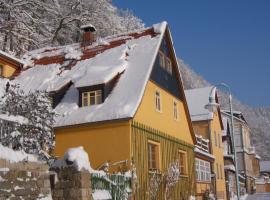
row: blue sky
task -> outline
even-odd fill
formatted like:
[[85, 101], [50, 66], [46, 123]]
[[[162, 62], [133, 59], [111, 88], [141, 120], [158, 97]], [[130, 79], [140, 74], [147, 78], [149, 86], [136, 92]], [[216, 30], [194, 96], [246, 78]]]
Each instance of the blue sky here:
[[132, 10], [135, 15], [142, 19], [147, 27], [164, 20], [168, 21], [172, 34], [177, 55], [190, 65], [193, 69], [212, 83], [216, 84], [222, 82], [229, 84], [235, 96], [243, 103], [254, 106], [270, 106], [270, 0], [228, 0], [224, 1], [212, 0], [143, 0], [113, 0], [114, 5], [121, 8]]

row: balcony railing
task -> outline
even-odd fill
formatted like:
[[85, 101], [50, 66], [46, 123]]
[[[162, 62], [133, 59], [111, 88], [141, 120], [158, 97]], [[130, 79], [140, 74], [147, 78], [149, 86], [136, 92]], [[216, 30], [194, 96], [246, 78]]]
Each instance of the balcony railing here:
[[196, 135], [196, 138], [197, 142], [196, 147], [203, 151], [207, 152], [208, 154], [209, 152], [209, 141], [208, 139], [204, 139], [202, 136], [198, 135]]

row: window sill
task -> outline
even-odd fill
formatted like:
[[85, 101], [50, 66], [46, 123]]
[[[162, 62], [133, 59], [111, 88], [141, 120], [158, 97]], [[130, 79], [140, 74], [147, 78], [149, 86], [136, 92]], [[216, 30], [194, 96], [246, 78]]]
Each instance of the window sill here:
[[184, 174], [179, 176], [183, 178], [188, 178], [188, 175]]

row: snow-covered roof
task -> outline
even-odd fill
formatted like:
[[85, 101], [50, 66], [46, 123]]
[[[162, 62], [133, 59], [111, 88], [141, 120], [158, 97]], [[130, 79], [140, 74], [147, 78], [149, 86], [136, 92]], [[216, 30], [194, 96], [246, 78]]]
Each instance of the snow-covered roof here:
[[224, 165], [224, 170], [230, 170], [235, 172], [235, 166], [231, 164], [229, 165]]
[[1, 50], [0, 51], [0, 56], [3, 56], [20, 64], [24, 64], [25, 63], [21, 60], [12, 55], [9, 54]]
[[270, 161], [260, 161], [260, 171], [263, 172], [270, 172]]
[[210, 159], [215, 159], [215, 156], [202, 150], [197, 147], [195, 147], [194, 150], [194, 152], [198, 153], [207, 157], [212, 158]]
[[[37, 90], [55, 91], [69, 83], [73, 83], [70, 87], [61, 101], [54, 110], [59, 114], [57, 115], [55, 127], [118, 119], [129, 118], [133, 117], [141, 101], [148, 80], [160, 45], [167, 26], [166, 21], [149, 28], [137, 32], [108, 37], [101, 39], [87, 47], [82, 47], [79, 43], [61, 47], [45, 48], [27, 53], [24, 57], [29, 66], [15, 79], [26, 92]], [[122, 73], [119, 79], [110, 94], [102, 104], [88, 107], [78, 107], [79, 94], [76, 87], [89, 86], [96, 84], [103, 83], [108, 81], [120, 73]], [[68, 69], [62, 69], [66, 62], [70, 62]], [[70, 61], [73, 54], [77, 55]]]
[[213, 119], [213, 113], [206, 109], [205, 110], [205, 105], [209, 103], [209, 97], [212, 87], [206, 87], [202, 88], [199, 88], [195, 89], [185, 90], [186, 99], [187, 99], [188, 106], [192, 121], [196, 121], [209, 120]]

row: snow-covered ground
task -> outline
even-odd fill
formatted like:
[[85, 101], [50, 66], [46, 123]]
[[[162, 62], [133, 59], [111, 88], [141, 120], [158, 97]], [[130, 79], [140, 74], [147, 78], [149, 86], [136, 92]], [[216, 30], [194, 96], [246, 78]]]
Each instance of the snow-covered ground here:
[[250, 195], [245, 199], [248, 200], [270, 200], [270, 193], [256, 193], [258, 194]]
[[18, 162], [26, 160], [34, 162], [37, 162], [38, 160], [38, 158], [37, 157], [33, 155], [27, 154], [23, 151], [15, 151], [7, 147], [4, 147], [1, 143], [0, 145], [0, 159], [5, 159], [11, 162]]

